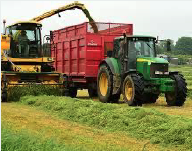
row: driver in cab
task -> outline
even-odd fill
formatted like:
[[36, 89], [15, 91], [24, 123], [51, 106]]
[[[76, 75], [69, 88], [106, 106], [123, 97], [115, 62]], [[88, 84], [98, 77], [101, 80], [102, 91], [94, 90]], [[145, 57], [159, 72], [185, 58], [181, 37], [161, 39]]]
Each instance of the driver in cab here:
[[29, 53], [29, 45], [28, 44], [29, 40], [27, 34], [28, 33], [24, 30], [22, 30], [20, 35], [18, 37], [19, 51], [19, 55], [20, 53], [21, 57], [28, 57]]

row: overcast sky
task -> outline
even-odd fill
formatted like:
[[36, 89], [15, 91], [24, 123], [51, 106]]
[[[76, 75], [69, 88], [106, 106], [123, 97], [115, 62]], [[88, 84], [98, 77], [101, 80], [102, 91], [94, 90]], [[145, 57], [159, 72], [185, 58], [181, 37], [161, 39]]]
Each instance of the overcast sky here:
[[[128, 23], [132, 23], [134, 28], [134, 34], [142, 34], [154, 36], [159, 36], [160, 39], [167, 39], [169, 38], [177, 41], [179, 37], [186, 36], [192, 37], [192, 1], [79, 1], [85, 4], [94, 20], [98, 22], [105, 22]], [[72, 2], [68, 1], [1, 1], [1, 27], [3, 19], [6, 19], [8, 25], [18, 21], [27, 20], [42, 14], [47, 11], [63, 6]], [[62, 28], [66, 26], [74, 25], [83, 22], [88, 21], [82, 11], [77, 9], [75, 10], [69, 10], [65, 12], [61, 13], [61, 18], [56, 15], [50, 18], [46, 19], [41, 22], [43, 25], [43, 34], [49, 34], [49, 31]]]

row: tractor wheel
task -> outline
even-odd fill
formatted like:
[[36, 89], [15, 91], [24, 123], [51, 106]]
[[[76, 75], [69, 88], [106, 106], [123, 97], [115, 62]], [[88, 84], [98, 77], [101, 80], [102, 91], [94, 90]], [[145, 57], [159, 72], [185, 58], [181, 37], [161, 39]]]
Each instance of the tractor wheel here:
[[113, 80], [112, 74], [110, 70], [111, 69], [108, 69], [106, 65], [102, 65], [104, 66], [101, 66], [98, 73], [97, 84], [97, 88], [98, 96], [100, 101], [106, 103], [110, 103], [112, 99], [111, 100], [112, 96], [112, 90], [113, 84], [112, 86]]
[[89, 97], [92, 98], [93, 97], [97, 97], [98, 95], [97, 94], [97, 90], [96, 89], [88, 88]]
[[144, 98], [142, 98], [144, 90], [144, 82], [142, 77], [136, 74], [130, 74], [132, 75], [128, 75], [124, 80], [123, 85], [123, 93], [124, 101], [128, 103], [129, 106], [142, 106], [142, 99]]
[[149, 103], [155, 103], [157, 100], [159, 96], [158, 94], [146, 93], [144, 93], [143, 97], [143, 101], [142, 102], [146, 104]]
[[179, 74], [176, 74], [170, 77], [174, 80], [175, 80], [175, 90], [174, 92], [166, 93], [165, 95], [167, 104], [170, 106], [182, 106], [186, 100], [187, 92], [187, 83], [186, 83], [184, 78], [183, 75]]
[[68, 95], [73, 98], [75, 98], [77, 95], [77, 88], [73, 87], [71, 88], [69, 88]]

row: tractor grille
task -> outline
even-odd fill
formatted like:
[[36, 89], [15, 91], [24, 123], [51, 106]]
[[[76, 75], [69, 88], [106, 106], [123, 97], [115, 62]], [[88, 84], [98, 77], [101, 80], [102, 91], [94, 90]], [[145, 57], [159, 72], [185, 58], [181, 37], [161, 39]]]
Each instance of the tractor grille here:
[[165, 78], [169, 76], [170, 75], [161, 74], [157, 74], [159, 75], [155, 74], [155, 71], [159, 71], [165, 73], [163, 72], [168, 72], [168, 64], [156, 63], [151, 63], [150, 70], [150, 77], [153, 78]]

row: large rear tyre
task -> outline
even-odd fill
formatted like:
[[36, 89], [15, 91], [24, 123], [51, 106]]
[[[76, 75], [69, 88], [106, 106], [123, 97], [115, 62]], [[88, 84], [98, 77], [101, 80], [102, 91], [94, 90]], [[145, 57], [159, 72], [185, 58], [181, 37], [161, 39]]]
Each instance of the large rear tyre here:
[[182, 106], [186, 100], [187, 94], [187, 83], [186, 83], [184, 78], [183, 75], [179, 74], [175, 74], [170, 77], [174, 80], [175, 80], [175, 90], [174, 92], [170, 92], [165, 94], [167, 104], [170, 106]]
[[117, 102], [116, 97], [116, 99], [112, 98], [113, 82], [113, 78], [112, 74], [110, 70], [106, 65], [102, 65], [99, 70], [98, 74], [97, 83], [97, 88], [98, 96], [100, 101], [106, 103], [110, 103]]
[[146, 93], [144, 93], [143, 98], [143, 102], [144, 104], [155, 103], [157, 100], [159, 96], [158, 94]]
[[144, 81], [142, 77], [136, 74], [130, 74], [132, 75], [128, 75], [124, 80], [123, 85], [123, 95], [124, 101], [128, 103], [129, 106], [142, 106], [142, 98], [144, 90]]

